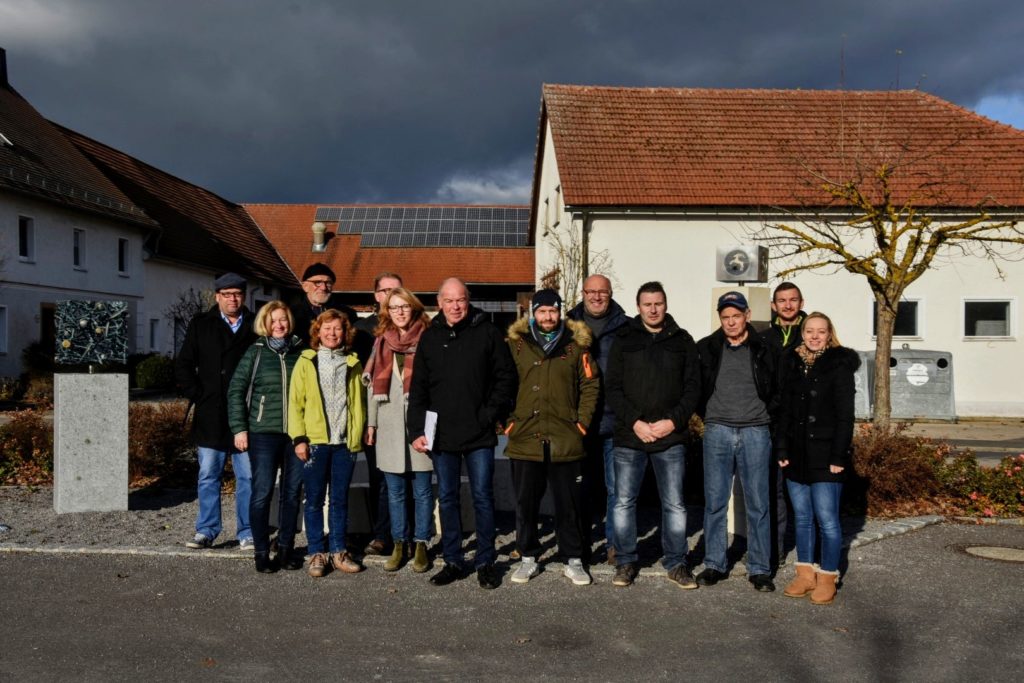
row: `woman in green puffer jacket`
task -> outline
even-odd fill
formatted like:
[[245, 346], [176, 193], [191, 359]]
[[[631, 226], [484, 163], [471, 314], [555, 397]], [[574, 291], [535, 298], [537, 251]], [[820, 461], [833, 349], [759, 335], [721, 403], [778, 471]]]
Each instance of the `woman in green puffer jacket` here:
[[[291, 372], [304, 345], [299, 337], [292, 334], [293, 318], [288, 307], [281, 300], [264, 304], [257, 313], [254, 328], [259, 339], [246, 350], [237, 367], [228, 389], [228, 419], [237, 450], [249, 452], [252, 474], [250, 516], [253, 535], [255, 568], [262, 573], [272, 573], [279, 567], [294, 570], [303, 568], [303, 557], [295, 555], [294, 548], [302, 478], [302, 463], [296, 456], [288, 433], [287, 404]], [[270, 506], [278, 469], [282, 472], [278, 527], [278, 552], [276, 558], [270, 559]]]

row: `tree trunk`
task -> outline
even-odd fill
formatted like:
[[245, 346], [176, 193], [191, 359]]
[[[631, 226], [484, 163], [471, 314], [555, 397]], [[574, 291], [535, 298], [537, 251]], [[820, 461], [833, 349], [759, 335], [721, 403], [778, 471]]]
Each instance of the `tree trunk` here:
[[[890, 429], [891, 418], [890, 365], [892, 341], [898, 306], [895, 302], [892, 309], [876, 295], [877, 309], [877, 325], [874, 377], [874, 393], [873, 424], [878, 429], [886, 431]], [[899, 298], [895, 297], [893, 301], [898, 302]]]

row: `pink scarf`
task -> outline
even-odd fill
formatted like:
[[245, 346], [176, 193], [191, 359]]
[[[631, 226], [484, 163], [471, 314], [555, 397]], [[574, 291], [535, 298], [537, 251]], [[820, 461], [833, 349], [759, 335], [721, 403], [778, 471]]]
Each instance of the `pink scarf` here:
[[392, 327], [375, 339], [373, 351], [364, 374], [369, 376], [372, 386], [372, 399], [385, 402], [389, 394], [390, 385], [395, 353], [405, 354], [402, 372], [403, 382], [403, 395], [408, 395], [411, 383], [414, 355], [420, 338], [426, 326], [420, 319], [411, 324], [407, 333], [400, 338], [398, 330]]

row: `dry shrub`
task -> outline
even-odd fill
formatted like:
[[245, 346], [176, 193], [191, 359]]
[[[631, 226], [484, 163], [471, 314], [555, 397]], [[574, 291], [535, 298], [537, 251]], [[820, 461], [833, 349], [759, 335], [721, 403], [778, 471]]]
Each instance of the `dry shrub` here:
[[174, 486], [191, 480], [194, 485], [194, 450], [190, 440], [190, 428], [185, 422], [186, 403], [181, 401], [161, 403], [131, 403], [129, 407], [129, 479], [133, 486], [152, 484], [158, 481], [163, 485]]
[[874, 516], [888, 516], [929, 512], [941, 506], [944, 488], [938, 473], [943, 465], [943, 456], [948, 449], [937, 448], [928, 438], [906, 435], [907, 424], [899, 424], [890, 431], [880, 430], [869, 424], [859, 426], [853, 442], [853, 473], [849, 478], [844, 494], [846, 511]]
[[38, 485], [52, 482], [53, 474], [53, 429], [51, 424], [43, 418], [43, 411], [28, 409], [14, 413], [9, 423], [0, 426], [0, 482], [5, 484], [26, 485]]

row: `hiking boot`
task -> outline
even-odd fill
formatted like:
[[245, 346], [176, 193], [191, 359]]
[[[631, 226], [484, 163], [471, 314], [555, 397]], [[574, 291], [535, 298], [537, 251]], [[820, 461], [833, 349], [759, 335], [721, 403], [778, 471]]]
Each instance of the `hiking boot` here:
[[185, 546], [190, 549], [207, 549], [212, 547], [213, 543], [213, 539], [210, 538], [201, 533], [197, 532], [192, 539], [186, 542]]
[[464, 575], [461, 567], [453, 564], [445, 563], [442, 569], [430, 578], [429, 582], [436, 586], [444, 586], [458, 580], [462, 579]]
[[689, 590], [698, 588], [698, 585], [691, 571], [685, 563], [675, 566], [668, 573], [668, 579], [676, 584], [680, 588]]
[[834, 600], [836, 593], [836, 583], [839, 577], [839, 572], [828, 572], [819, 569], [816, 573], [816, 585], [810, 597], [811, 603], [817, 605], [822, 605], [831, 604]]
[[326, 553], [315, 553], [310, 558], [309, 565], [307, 571], [309, 575], [314, 578], [318, 578], [323, 577], [326, 572], [327, 564], [327, 557]]
[[748, 580], [752, 584], [754, 588], [760, 592], [774, 592], [776, 588], [769, 574], [755, 574], [750, 576]]
[[375, 539], [368, 544], [364, 550], [364, 555], [369, 556], [377, 556], [384, 555], [386, 550], [386, 544], [383, 540]]
[[523, 584], [527, 583], [535, 576], [539, 573], [539, 566], [535, 558], [531, 557], [523, 557], [512, 576], [510, 580], [514, 583]]
[[477, 568], [477, 577], [480, 587], [488, 590], [495, 589], [500, 586], [501, 582], [500, 576], [494, 564], [486, 564]]
[[574, 585], [581, 586], [590, 585], [592, 581], [591, 577], [584, 567], [581, 559], [577, 558], [570, 558], [565, 566], [563, 573], [565, 577], [569, 578]]
[[795, 566], [796, 572], [795, 578], [784, 588], [784, 595], [788, 597], [801, 598], [812, 592], [816, 586], [815, 570], [813, 564], [797, 562]]
[[620, 587], [626, 587], [631, 586], [638, 574], [638, 569], [635, 563], [625, 563], [617, 566], [615, 574], [612, 581], [613, 585]]
[[706, 568], [696, 576], [696, 583], [700, 586], [712, 586], [726, 579], [728, 575], [725, 573], [712, 568]]
[[353, 559], [351, 555], [348, 551], [339, 551], [331, 554], [331, 561], [332, 565], [335, 569], [344, 573], [354, 574], [363, 571], [364, 567]]
[[383, 570], [387, 572], [393, 572], [398, 570], [402, 567], [406, 560], [405, 541], [395, 540], [392, 553], [383, 566]]
[[413, 571], [417, 573], [423, 573], [429, 570], [430, 566], [430, 562], [427, 550], [427, 543], [422, 541], [417, 541], [415, 544], [412, 566]]

